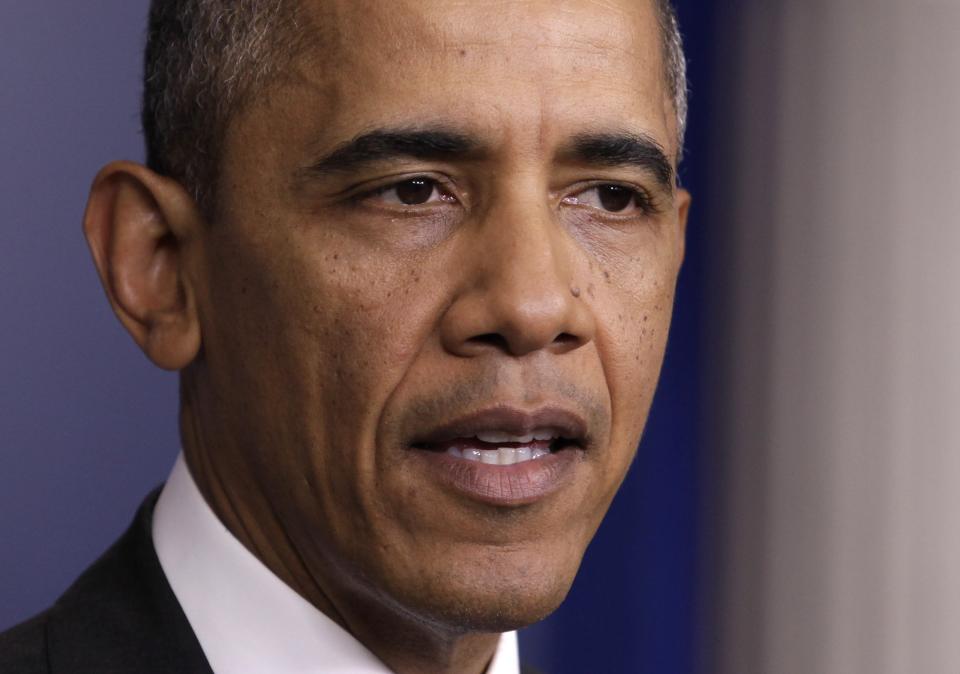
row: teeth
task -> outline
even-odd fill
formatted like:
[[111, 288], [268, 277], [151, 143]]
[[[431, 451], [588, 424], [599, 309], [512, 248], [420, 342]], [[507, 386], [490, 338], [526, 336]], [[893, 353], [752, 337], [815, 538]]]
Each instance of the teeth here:
[[554, 440], [557, 436], [556, 432], [548, 429], [535, 429], [533, 432], [525, 435], [511, 435], [507, 433], [498, 431], [483, 431], [476, 434], [477, 439], [483, 442], [493, 444], [514, 443], [523, 444], [535, 441]]
[[481, 450], [481, 461], [486, 464], [499, 464], [500, 462], [499, 456], [500, 454], [499, 450]]
[[514, 436], [503, 432], [495, 431], [484, 431], [477, 434], [476, 436], [480, 441], [492, 444], [511, 443], [529, 443], [534, 439], [534, 435], [530, 434], [521, 436]]
[[526, 448], [503, 447], [493, 450], [483, 450], [475, 448], [466, 448], [461, 451], [455, 448], [448, 449], [447, 453], [455, 457], [491, 465], [511, 465], [541, 458], [550, 454], [549, 449], [524, 447]]

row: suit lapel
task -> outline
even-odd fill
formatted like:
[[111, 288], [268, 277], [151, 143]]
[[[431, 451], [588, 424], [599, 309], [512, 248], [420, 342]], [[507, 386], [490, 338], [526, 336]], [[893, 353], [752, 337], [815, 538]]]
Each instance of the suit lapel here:
[[145, 500], [130, 528], [106, 553], [78, 579], [50, 611], [47, 636], [51, 674], [114, 674], [134, 672], [141, 674], [165, 674], [172, 672], [187, 674], [213, 674], [201, 649], [161, 569], [153, 544], [151, 532], [152, 513], [159, 493], [157, 489]]

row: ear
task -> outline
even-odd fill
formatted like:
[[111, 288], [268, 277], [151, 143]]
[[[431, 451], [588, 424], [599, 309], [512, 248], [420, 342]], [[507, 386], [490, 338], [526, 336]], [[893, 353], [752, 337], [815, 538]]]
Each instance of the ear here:
[[675, 200], [677, 211], [678, 242], [679, 248], [679, 261], [682, 265], [685, 253], [687, 223], [692, 197], [689, 191], [683, 188], [678, 188]]
[[191, 245], [195, 243], [205, 223], [193, 199], [176, 181], [160, 176], [143, 166], [129, 162], [114, 162], [100, 171], [92, 186], [83, 223], [85, 235], [104, 289], [118, 318], [150, 360], [163, 369], [180, 370], [193, 361], [200, 349], [201, 337], [194, 289], [186, 264]]

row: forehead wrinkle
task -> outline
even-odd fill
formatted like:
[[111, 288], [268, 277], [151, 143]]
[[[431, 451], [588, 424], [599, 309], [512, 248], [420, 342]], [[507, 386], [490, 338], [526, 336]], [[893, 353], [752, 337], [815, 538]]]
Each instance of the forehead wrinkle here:
[[638, 42], [642, 32], [639, 28], [638, 17], [629, 15], [620, 8], [616, 8], [608, 3], [593, 3], [606, 6], [605, 10], [597, 11], [598, 18], [603, 15], [604, 19], [586, 24], [591, 30], [585, 30], [585, 25], [575, 16], [583, 10], [570, 8], [559, 8], [559, 13], [570, 15], [570, 20], [552, 20], [549, 26], [543, 25], [541, 33], [542, 42], [537, 47], [551, 49], [575, 49], [589, 54], [600, 55], [616, 54], [633, 58], [640, 57], [645, 46]]
[[[561, 0], [522, 2], [507, 0], [479, 3], [474, 0], [460, 0], [444, 4], [445, 11], [433, 16], [429, 13], [436, 3], [398, 1], [399, 11], [377, 11], [383, 6], [366, 0], [316, 1], [312, 19], [322, 33], [310, 64], [298, 72], [298, 84], [306, 83], [324, 99], [318, 116], [339, 127], [343, 122], [335, 112], [343, 102], [356, 96], [366, 75], [382, 78], [385, 69], [395, 69], [398, 59], [385, 63], [383, 48], [405, 51], [400, 60], [412, 59], [430, 54], [439, 59], [458, 51], [490, 50], [490, 54], [479, 54], [480, 58], [501, 59], [503, 43], [522, 38], [524, 50], [570, 54], [572, 50], [583, 56], [582, 78], [589, 79], [593, 70], [612, 59], [628, 59], [655, 76], [646, 84], [627, 78], [622, 85], [645, 88], [656, 80], [669, 107], [670, 100], [658, 68], [643, 68], [643, 60], [660, 58], [659, 43], [648, 48], [638, 40], [644, 35], [659, 36], [652, 8], [640, 9], [650, 2], [624, 3], [607, 0], [583, 0], [571, 3]], [[527, 124], [537, 124], [536, 132], [528, 135], [527, 151], [535, 145], [541, 153], [547, 145], [552, 108], [562, 102], [541, 82], [526, 89], [535, 110], [528, 109]], [[585, 9], [607, 17], [620, 17], [620, 21], [603, 20], [601, 30], [594, 21], [587, 24], [596, 28], [585, 32], [574, 19]], [[381, 114], [365, 121], [369, 124], [403, 124], [408, 121], [401, 115]], [[518, 17], [533, 16], [547, 7], [555, 18], [543, 22], [517, 21]], [[516, 120], [516, 110], [490, 101], [497, 117]], [[394, 38], [383, 44], [367, 32], [371, 22], [376, 33], [389, 32]], [[529, 70], [523, 53], [504, 51]], [[543, 68], [567, 66], [547, 56]], [[482, 8], [484, 21], [469, 21], [477, 14], [478, 3]], [[360, 131], [356, 128], [342, 128], [349, 136]], [[374, 39], [377, 50], [363, 49]], [[648, 30], [641, 29], [644, 18], [649, 18]], [[453, 17], [462, 7], [467, 16]], [[403, 48], [411, 42], [417, 43], [414, 50]], [[480, 31], [492, 23], [494, 30]], [[515, 76], [525, 77], [522, 67]]]
[[[637, 10], [638, 4], [604, 0], [579, 0], [573, 3], [554, 0], [548, 2], [508, 0], [480, 3], [475, 0], [443, 3], [443, 12], [430, 13], [436, 2], [396, 0], [391, 12], [383, 12], [381, 4], [367, 0], [315, 1], [312, 22], [323, 35], [315, 42], [322, 47], [316, 51], [322, 62], [364, 69], [382, 69], [386, 54], [394, 61], [404, 62], [429, 53], [436, 54], [490, 52], [495, 60], [513, 49], [503, 50], [505, 44], [515, 49], [518, 44], [531, 52], [579, 53], [585, 58], [583, 66], [600, 65], [603, 59], [618, 58], [640, 63], [648, 57], [660, 62], [659, 30], [647, 31], [640, 29], [645, 24], [658, 25], [651, 7], [647, 17]], [[585, 22], [580, 15], [586, 7], [595, 9], [596, 20]], [[643, 36], [652, 32], [654, 38], [649, 46], [640, 41]], [[377, 45], [375, 51], [364, 50], [371, 40]]]
[[[529, 42], [530, 46], [539, 49], [575, 50], [597, 55], [614, 52], [633, 57], [640, 56], [635, 40], [643, 31], [636, 30], [640, 17], [623, 7], [622, 3], [601, 1], [581, 2], [579, 7], [557, 6], [556, 2], [520, 2], [513, 0], [479, 3], [475, 0], [443, 3], [443, 12], [430, 14], [430, 3], [396, 1], [390, 14], [376, 11], [382, 5], [374, 4], [371, 11], [357, 10], [372, 3], [361, 0], [351, 0], [345, 8], [336, 2], [323, 3], [327, 17], [320, 22], [340, 29], [327, 31], [342, 45], [352, 45], [360, 28], [364, 36], [378, 33], [377, 53], [408, 51], [413, 43], [418, 51], [435, 51], [442, 52], [470, 49], [500, 48], [505, 43]], [[583, 4], [596, 7], [595, 20], [586, 23], [577, 15], [583, 12]], [[483, 22], [469, 20], [480, 12]], [[545, 16], [543, 8], [551, 10]], [[491, 32], [491, 20], [496, 28]], [[357, 20], [361, 11], [363, 21]], [[490, 38], [492, 32], [500, 37]]]
[[[662, 37], [651, 2], [632, 3], [626, 8], [622, 3], [596, 0], [585, 4], [597, 8], [597, 15], [606, 17], [601, 21], [587, 23], [595, 30], [584, 30], [584, 21], [577, 19], [584, 3], [572, 7], [567, 3], [557, 7], [554, 0], [549, 3], [519, 3], [514, 0], [490, 3], [504, 12], [488, 11], [498, 17], [495, 21], [506, 29], [502, 37], [491, 39], [485, 35], [478, 37], [444, 30], [442, 39], [431, 48], [442, 52], [500, 50], [505, 43], [513, 47], [519, 45], [531, 54], [547, 55], [543, 68], [551, 68], [550, 53], [567, 56], [572, 52], [579, 54], [580, 77], [590, 80], [592, 68], [605, 66], [611, 59], [635, 64], [636, 69], [651, 73], [650, 81], [642, 86], [652, 85], [664, 110], [660, 111], [669, 129], [672, 99], [663, 75]], [[525, 15], [540, 5], [549, 5], [557, 19], [537, 22], [517, 20], [518, 15]], [[544, 100], [549, 95], [542, 90], [538, 95], [541, 125], [540, 143], [543, 147]], [[476, 34], [476, 25], [458, 23], [445, 25]], [[472, 2], [461, 2], [453, 6], [474, 6]], [[500, 58], [501, 51], [494, 51], [492, 58]], [[628, 79], [623, 81], [636, 84], [638, 80]], [[650, 30], [643, 30], [645, 24]]]

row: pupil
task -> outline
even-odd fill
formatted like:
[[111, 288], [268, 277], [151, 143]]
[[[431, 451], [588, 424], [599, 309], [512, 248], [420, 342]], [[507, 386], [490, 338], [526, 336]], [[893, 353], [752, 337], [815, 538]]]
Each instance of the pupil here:
[[396, 193], [399, 200], [406, 205], [417, 205], [425, 203], [428, 201], [433, 191], [433, 185], [432, 181], [422, 178], [416, 178], [402, 182], [396, 186]]
[[627, 208], [631, 203], [634, 196], [632, 190], [621, 186], [613, 185], [606, 185], [598, 187], [598, 194], [600, 202], [604, 209], [614, 212], [618, 212]]

